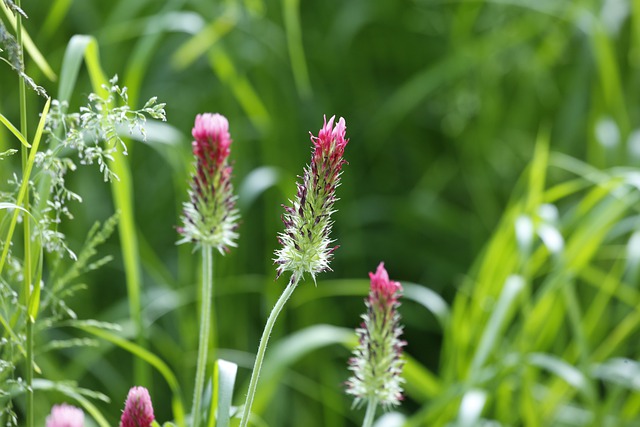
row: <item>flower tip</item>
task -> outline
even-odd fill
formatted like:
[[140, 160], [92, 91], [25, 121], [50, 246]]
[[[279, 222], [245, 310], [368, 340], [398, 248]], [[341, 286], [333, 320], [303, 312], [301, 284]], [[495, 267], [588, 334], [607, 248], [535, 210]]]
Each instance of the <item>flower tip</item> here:
[[323, 129], [324, 128], [329, 130], [329, 131], [333, 128], [333, 124], [335, 119], [335, 115], [334, 115], [330, 118], [328, 122], [327, 123], [326, 115], [323, 115], [324, 119]]
[[84, 414], [82, 410], [74, 406], [65, 403], [60, 405], [55, 405], [52, 407], [50, 415], [46, 418], [46, 427], [84, 427]]
[[196, 116], [194, 126], [192, 130], [192, 136], [197, 140], [211, 140], [230, 141], [229, 128], [229, 124], [226, 117], [218, 113], [203, 113]]
[[384, 266], [384, 262], [380, 262], [376, 270], [375, 274], [370, 272], [369, 276], [371, 280], [371, 289], [378, 292], [381, 292], [391, 298], [395, 293], [402, 291], [402, 285], [398, 282], [389, 280], [388, 272], [386, 270]]
[[150, 427], [155, 419], [150, 396], [148, 391], [145, 387], [137, 386], [131, 388], [126, 399], [125, 406], [120, 423], [120, 427]]

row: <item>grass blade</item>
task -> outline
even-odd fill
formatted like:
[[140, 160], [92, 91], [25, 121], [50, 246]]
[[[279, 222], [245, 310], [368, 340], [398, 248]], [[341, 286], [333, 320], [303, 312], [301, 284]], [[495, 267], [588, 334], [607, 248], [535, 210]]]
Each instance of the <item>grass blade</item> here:
[[209, 427], [229, 427], [230, 423], [230, 417], [232, 400], [238, 366], [234, 363], [220, 359], [215, 362], [213, 383], [214, 385], [214, 392], [212, 396], [211, 409], [208, 423]]
[[30, 148], [31, 146], [22, 134], [4, 115], [0, 114], [0, 122], [5, 125], [6, 128], [13, 133], [16, 138], [21, 142], [24, 147]]

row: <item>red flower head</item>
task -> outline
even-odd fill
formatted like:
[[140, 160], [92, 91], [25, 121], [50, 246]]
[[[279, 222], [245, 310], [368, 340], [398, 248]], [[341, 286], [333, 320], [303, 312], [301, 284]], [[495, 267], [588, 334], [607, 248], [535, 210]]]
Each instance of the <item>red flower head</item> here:
[[129, 392], [125, 403], [125, 407], [120, 422], [120, 427], [150, 427], [155, 418], [150, 396], [148, 390], [143, 387], [132, 387]]

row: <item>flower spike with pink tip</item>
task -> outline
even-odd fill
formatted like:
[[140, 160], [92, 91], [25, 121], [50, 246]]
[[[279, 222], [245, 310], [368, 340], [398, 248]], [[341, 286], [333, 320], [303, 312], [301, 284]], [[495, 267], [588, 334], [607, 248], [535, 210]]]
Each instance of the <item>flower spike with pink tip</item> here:
[[332, 246], [333, 241], [330, 236], [332, 225], [331, 216], [334, 212], [334, 204], [337, 199], [335, 192], [340, 183], [341, 170], [346, 161], [343, 156], [348, 141], [345, 137], [346, 127], [344, 118], [340, 118], [334, 127], [335, 115], [327, 122], [326, 117], [317, 137], [310, 135], [314, 146], [310, 165], [305, 168], [301, 183], [297, 183], [298, 189], [297, 194], [290, 206], [284, 206], [285, 212], [282, 217], [286, 230], [278, 235], [282, 247], [275, 252], [278, 277], [285, 271], [290, 271], [296, 280], [300, 280], [304, 273], [309, 273], [315, 281], [316, 274], [330, 269], [329, 264], [336, 246]]
[[400, 323], [400, 316], [397, 310], [400, 305], [399, 300], [402, 292], [402, 288], [399, 282], [391, 281], [383, 263], [380, 263], [375, 273], [369, 273], [371, 282], [369, 295], [365, 302], [368, 311], [362, 315], [363, 322], [356, 331], [359, 338], [359, 344], [354, 351], [354, 355], [349, 362], [353, 375], [347, 382], [347, 394], [354, 396], [354, 406], [360, 406], [363, 402], [368, 402], [368, 414], [372, 417], [375, 412], [375, 407], [378, 403], [386, 409], [399, 405], [402, 399], [402, 384], [405, 380], [400, 376], [405, 361], [401, 358], [402, 348], [406, 344], [400, 337], [402, 333], [402, 327]]
[[311, 134], [311, 140], [314, 145], [310, 165], [305, 167], [302, 182], [297, 182], [297, 194], [289, 206], [284, 206], [285, 212], [282, 217], [286, 229], [277, 236], [282, 247], [276, 251], [274, 261], [277, 265], [277, 277], [287, 270], [292, 273], [288, 284], [274, 306], [267, 320], [258, 348], [243, 410], [240, 427], [247, 427], [251, 416], [251, 408], [256, 391], [259, 377], [269, 338], [277, 317], [306, 272], [315, 280], [316, 274], [330, 269], [329, 264], [336, 246], [332, 246], [333, 241], [330, 236], [332, 223], [331, 216], [334, 211], [334, 204], [337, 199], [335, 192], [340, 183], [341, 170], [346, 161], [343, 156], [348, 141], [345, 137], [346, 127], [344, 118], [340, 118], [334, 127], [335, 115], [327, 122], [325, 115], [323, 126], [316, 137]]
[[183, 226], [178, 228], [178, 232], [184, 237], [177, 243], [194, 242], [199, 246], [208, 245], [216, 248], [223, 254], [231, 247], [235, 247], [238, 235], [236, 231], [239, 216], [235, 205], [236, 197], [233, 193], [233, 187], [230, 180], [232, 168], [228, 163], [231, 141], [228, 120], [220, 114], [203, 113], [196, 116], [195, 123], [192, 133], [194, 140], [192, 144], [193, 153], [196, 160], [196, 169], [192, 177], [191, 187], [189, 192], [190, 200], [184, 204], [184, 209], [182, 218]]
[[129, 392], [125, 403], [125, 407], [122, 415], [119, 427], [150, 427], [155, 419], [151, 399], [148, 390], [143, 387], [132, 387]]

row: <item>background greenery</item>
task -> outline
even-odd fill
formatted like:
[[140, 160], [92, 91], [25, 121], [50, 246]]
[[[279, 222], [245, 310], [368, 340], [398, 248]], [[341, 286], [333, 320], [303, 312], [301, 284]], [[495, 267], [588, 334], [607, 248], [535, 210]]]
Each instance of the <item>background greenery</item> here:
[[[631, 425], [640, 422], [638, 312], [638, 176], [634, 168], [640, 163], [637, 92], [640, 85], [640, 5], [626, 0], [528, 1], [329, 0], [320, 2], [290, 0], [184, 1], [23, 1], [28, 18], [25, 27], [58, 76], [69, 39], [78, 33], [96, 37], [106, 76], [118, 75], [136, 108], [152, 95], [167, 103], [168, 129], [150, 126], [148, 143], [130, 142], [129, 157], [142, 280], [143, 345], [165, 361], [178, 378], [188, 408], [196, 359], [198, 258], [189, 246], [175, 246], [177, 225], [190, 174], [190, 129], [198, 112], [219, 112], [229, 117], [236, 186], [242, 218], [238, 248], [215, 260], [218, 356], [240, 364], [234, 404], [241, 404], [262, 325], [287, 279], [276, 280], [272, 260], [283, 204], [294, 195], [296, 177], [310, 157], [309, 131], [318, 132], [323, 114], [345, 116], [349, 141], [333, 235], [340, 246], [328, 274], [299, 288], [278, 323], [256, 407], [267, 425], [357, 425], [363, 417], [342, 394], [352, 336], [332, 327], [353, 328], [358, 324], [369, 273], [383, 260], [392, 278], [404, 283], [408, 295], [401, 309], [408, 345], [407, 400], [400, 410], [412, 425], [475, 424], [472, 402], [484, 402], [483, 418], [507, 425]], [[72, 380], [110, 396], [111, 403], [96, 403], [115, 426], [127, 391], [136, 381], [132, 355], [102, 340], [98, 346], [37, 356], [47, 378]], [[80, 316], [122, 324], [122, 335], [134, 339], [121, 249], [133, 243], [116, 235], [101, 250], [115, 260], [84, 279], [89, 288], [67, 302]], [[111, 190], [96, 170], [80, 168], [68, 184], [85, 199], [72, 207], [75, 218], [63, 226], [72, 248], [79, 247], [92, 224], [114, 213]], [[3, 63], [0, 67], [0, 112], [15, 123], [19, 122], [17, 76]], [[143, 385], [149, 386], [159, 421], [171, 419], [171, 390], [155, 370]], [[82, 67], [70, 101], [72, 110], [84, 104], [92, 89], [88, 74]], [[27, 72], [55, 98], [59, 88], [28, 60]], [[37, 419], [43, 419], [61, 395], [37, 393]], [[30, 129], [35, 128], [44, 100], [29, 92]], [[0, 177], [4, 183], [20, 166], [17, 158], [0, 162]], [[19, 145], [4, 128], [0, 130], [0, 152]], [[85, 336], [65, 329], [42, 334], [37, 345], [69, 334]]]

